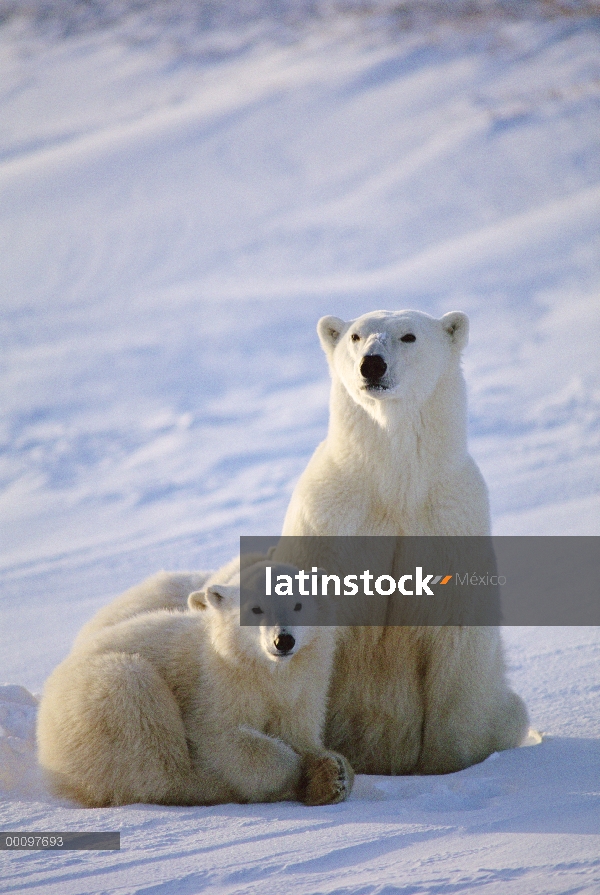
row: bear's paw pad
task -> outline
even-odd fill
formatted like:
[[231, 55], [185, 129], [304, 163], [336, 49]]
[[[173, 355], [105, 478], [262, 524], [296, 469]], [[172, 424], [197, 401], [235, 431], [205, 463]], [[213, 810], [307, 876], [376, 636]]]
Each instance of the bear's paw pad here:
[[311, 755], [305, 756], [300, 798], [307, 805], [314, 806], [339, 803], [347, 798], [352, 788], [354, 774], [350, 765], [344, 757], [335, 753], [328, 753], [323, 755]]

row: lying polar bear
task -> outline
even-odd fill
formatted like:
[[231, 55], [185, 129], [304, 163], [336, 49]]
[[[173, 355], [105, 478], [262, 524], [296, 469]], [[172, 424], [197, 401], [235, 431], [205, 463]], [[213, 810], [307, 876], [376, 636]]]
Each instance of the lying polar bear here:
[[[486, 484], [467, 449], [466, 389], [459, 360], [468, 338], [468, 319], [464, 313], [451, 312], [438, 319], [417, 311], [376, 311], [347, 322], [331, 315], [318, 321], [318, 334], [329, 364], [332, 380], [329, 429], [296, 486], [284, 521], [283, 536], [471, 536], [491, 533]], [[325, 745], [346, 755], [357, 772], [387, 774], [452, 772], [484, 759], [489, 753], [519, 745], [527, 731], [527, 712], [521, 699], [508, 688], [498, 627], [405, 627], [346, 627], [338, 645], [326, 726]], [[296, 538], [277, 550], [274, 557], [303, 567], [313, 563], [335, 572], [336, 560], [324, 538], [322, 554], [303, 555], [303, 538]], [[398, 579], [399, 557], [392, 555], [385, 572]]]
[[46, 681], [38, 716], [39, 760], [54, 791], [90, 807], [146, 802], [187, 805], [298, 799], [312, 805], [339, 802], [349, 795], [354, 771], [343, 757], [323, 748], [322, 733], [336, 633], [335, 627], [302, 627], [302, 611], [295, 611], [294, 625], [240, 627], [239, 560], [207, 580], [198, 574], [160, 572], [113, 602], [83, 629], [70, 655]]

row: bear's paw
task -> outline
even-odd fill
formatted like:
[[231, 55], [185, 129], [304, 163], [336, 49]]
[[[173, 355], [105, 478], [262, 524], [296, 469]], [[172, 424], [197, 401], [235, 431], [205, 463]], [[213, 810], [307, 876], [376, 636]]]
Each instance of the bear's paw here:
[[354, 773], [350, 764], [342, 755], [332, 752], [328, 752], [324, 754], [304, 756], [302, 778], [299, 790], [299, 798], [304, 804], [314, 806], [338, 803], [345, 800], [350, 794], [354, 780]]

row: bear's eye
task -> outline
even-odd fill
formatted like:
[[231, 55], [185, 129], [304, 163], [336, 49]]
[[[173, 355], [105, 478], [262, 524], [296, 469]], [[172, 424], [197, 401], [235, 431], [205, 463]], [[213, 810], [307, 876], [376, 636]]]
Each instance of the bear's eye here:
[[351, 337], [351, 341], [356, 342], [360, 340], [360, 335], [357, 333], [352, 333]]
[[298, 602], [299, 603], [296, 603], [294, 607], [294, 611], [300, 611], [302, 608], [302, 603]]
[[260, 615], [264, 614], [262, 609], [258, 606], [254, 606], [256, 607], [252, 607], [252, 613], [256, 615]]
[[413, 333], [408, 333], [401, 337], [401, 341], [405, 343], [411, 343], [416, 341], [416, 337]]

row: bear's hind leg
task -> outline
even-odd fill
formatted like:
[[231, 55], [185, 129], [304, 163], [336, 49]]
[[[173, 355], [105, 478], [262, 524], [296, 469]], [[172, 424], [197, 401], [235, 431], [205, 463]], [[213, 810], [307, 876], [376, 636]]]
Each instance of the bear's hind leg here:
[[109, 653], [100, 655], [69, 658], [60, 665], [47, 682], [40, 708], [38, 727], [39, 758], [54, 790], [89, 807], [96, 807], [143, 802], [173, 804], [186, 803], [186, 786], [190, 778], [191, 767], [184, 729], [179, 709], [171, 691], [152, 665], [140, 656], [121, 653]]

